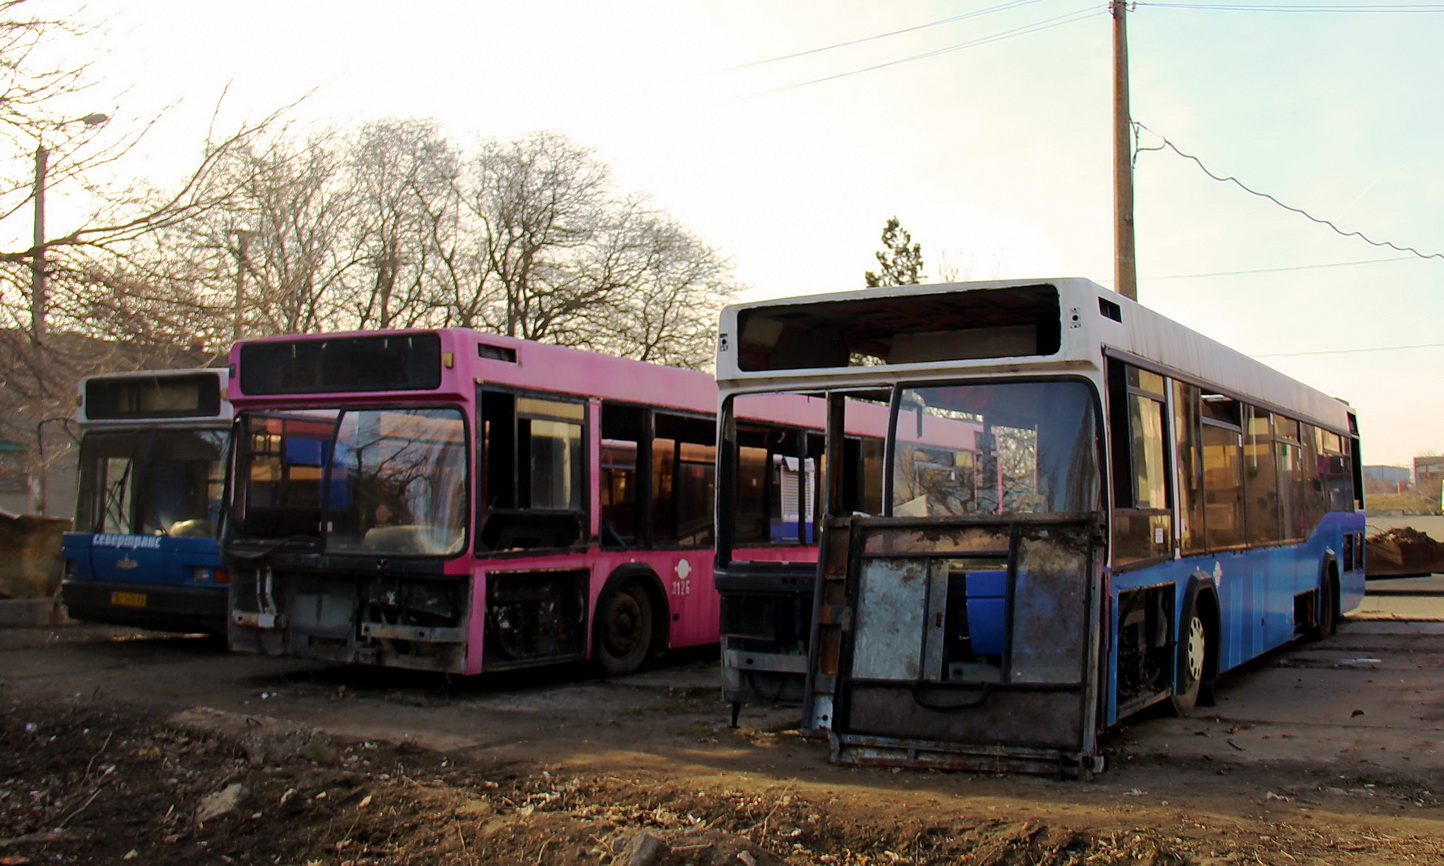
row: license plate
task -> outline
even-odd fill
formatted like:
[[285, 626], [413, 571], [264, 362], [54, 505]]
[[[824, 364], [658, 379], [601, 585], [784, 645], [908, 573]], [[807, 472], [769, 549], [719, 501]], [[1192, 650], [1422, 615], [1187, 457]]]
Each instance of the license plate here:
[[112, 592], [111, 601], [112, 605], [143, 607], [147, 605], [147, 597], [145, 593], [129, 592], [118, 592]]

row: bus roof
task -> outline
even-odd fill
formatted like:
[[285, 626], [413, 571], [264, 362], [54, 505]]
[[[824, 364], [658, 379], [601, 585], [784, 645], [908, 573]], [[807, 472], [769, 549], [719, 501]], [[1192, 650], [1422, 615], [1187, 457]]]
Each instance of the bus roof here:
[[794, 387], [800, 382], [820, 387], [958, 377], [1069, 374], [1100, 378], [1106, 355], [1114, 355], [1234, 398], [1247, 400], [1344, 433], [1351, 431], [1347, 404], [1087, 279], [1064, 278], [994, 281], [889, 287], [733, 304], [722, 311], [716, 376], [723, 391]]
[[[273, 337], [238, 342], [231, 350], [231, 398], [238, 408], [361, 404], [407, 400], [455, 400], [472, 398], [478, 383], [646, 404], [704, 413], [716, 412], [717, 397], [714, 379], [706, 373], [461, 328], [370, 331]], [[319, 357], [345, 358], [349, 366], [344, 370], [330, 370]], [[386, 362], [405, 366], [405, 371], [355, 369], [368, 366], [375, 368]]]

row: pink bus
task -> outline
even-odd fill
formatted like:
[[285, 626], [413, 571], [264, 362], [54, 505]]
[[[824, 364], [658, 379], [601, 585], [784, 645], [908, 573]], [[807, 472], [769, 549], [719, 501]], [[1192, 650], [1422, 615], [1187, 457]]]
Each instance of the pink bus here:
[[[719, 603], [712, 576], [717, 389], [706, 374], [460, 329], [441, 329], [292, 336], [240, 342], [231, 350], [229, 395], [237, 420], [224, 556], [231, 569], [229, 638], [233, 650], [466, 674], [588, 659], [610, 674], [626, 673], [671, 648], [715, 644], [719, 638]], [[746, 542], [749, 561], [815, 561], [812, 516], [796, 506], [815, 497], [808, 453], [819, 453], [825, 408], [821, 401], [794, 396], [755, 401], [734, 422], [765, 449], [753, 466]]]

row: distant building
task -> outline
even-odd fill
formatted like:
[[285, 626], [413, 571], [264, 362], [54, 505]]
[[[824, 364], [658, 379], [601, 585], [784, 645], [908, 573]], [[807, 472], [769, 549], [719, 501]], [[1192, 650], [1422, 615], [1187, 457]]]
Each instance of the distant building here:
[[1444, 478], [1444, 456], [1434, 455], [1415, 457], [1413, 461], [1414, 485], [1421, 488], [1432, 487], [1437, 489]]
[[1367, 485], [1370, 492], [1400, 492], [1412, 486], [1412, 478], [1411, 469], [1407, 467], [1380, 465], [1365, 465], [1363, 469]]

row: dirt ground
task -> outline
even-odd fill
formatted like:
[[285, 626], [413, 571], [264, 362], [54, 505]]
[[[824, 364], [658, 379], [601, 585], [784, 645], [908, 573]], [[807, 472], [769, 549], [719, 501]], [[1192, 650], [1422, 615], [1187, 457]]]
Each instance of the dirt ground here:
[[[1444, 780], [1434, 748], [1443, 714], [1437, 688], [1444, 633], [1425, 634], [1395, 659], [1381, 630], [1345, 629], [1333, 647], [1290, 650], [1220, 685], [1220, 706], [1195, 719], [1143, 718], [1109, 735], [1109, 769], [1095, 781], [847, 768], [828, 764], [826, 744], [797, 737], [792, 712], [749, 708], [734, 731], [718, 694], [716, 659], [693, 655], [631, 677], [601, 681], [576, 668], [460, 681], [420, 674], [325, 667], [227, 654], [210, 642], [73, 627], [0, 633], [0, 864], [474, 864], [1226, 864], [1431, 864], [1444, 862]], [[1338, 697], [1338, 708], [1313, 707], [1300, 719], [1267, 720], [1257, 696], [1317, 674]], [[1410, 690], [1396, 719], [1359, 693], [1395, 675]]]

